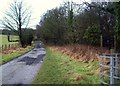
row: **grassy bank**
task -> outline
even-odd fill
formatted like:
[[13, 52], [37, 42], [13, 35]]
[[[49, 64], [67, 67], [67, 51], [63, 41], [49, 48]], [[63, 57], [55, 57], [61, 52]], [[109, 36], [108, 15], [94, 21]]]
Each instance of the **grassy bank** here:
[[13, 51], [14, 50], [10, 50], [14, 52], [10, 53], [8, 52], [10, 51], [5, 51], [9, 53], [6, 54], [2, 53], [0, 54], [2, 58], [0, 60], [0, 65], [3, 64], [4, 64], [16, 58], [21, 55], [22, 55], [27, 52], [31, 50], [33, 47], [34, 46], [29, 46], [25, 48], [19, 48]]
[[53, 52], [48, 48], [47, 49], [47, 53], [41, 68], [40, 69], [34, 81], [33, 80], [33, 84], [99, 84], [99, 71], [97, 70], [99, 65], [98, 64], [97, 62], [85, 63], [76, 61], [75, 59], [71, 58], [68, 56], [64, 55], [60, 52], [57, 51]]

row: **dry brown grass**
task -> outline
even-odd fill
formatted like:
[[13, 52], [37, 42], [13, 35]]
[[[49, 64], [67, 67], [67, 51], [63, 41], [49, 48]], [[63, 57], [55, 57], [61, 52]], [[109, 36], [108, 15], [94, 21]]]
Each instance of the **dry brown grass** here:
[[84, 74], [76, 73], [71, 74], [73, 75], [72, 78], [73, 80], [78, 81], [83, 80], [87, 80], [87, 76]]
[[[83, 45], [67, 45], [65, 46], [53, 46], [49, 47], [53, 50], [51, 51], [60, 51], [64, 54], [65, 54], [71, 57], [72, 58], [76, 59], [77, 61], [82, 62], [89, 63], [87, 62], [99, 61], [97, 60], [102, 61], [102, 60], [103, 59], [99, 58], [99, 54], [102, 54], [100, 53], [104, 54], [108, 54], [109, 52], [109, 50], [104, 49], [101, 51], [100, 47], [96, 47]], [[86, 75], [95, 75], [100, 76], [100, 73], [99, 73], [101, 69], [101, 67], [100, 67], [96, 70], [92, 71]], [[110, 63], [107, 63], [105, 62], [110, 60], [105, 58], [104, 61], [105, 63], [103, 64], [110, 65]], [[75, 79], [78, 80], [82, 78], [80, 75], [77, 75]], [[85, 67], [90, 68], [95, 65], [88, 65], [90, 64], [86, 65]], [[103, 72], [107, 74], [110, 72], [107, 70], [106, 70]], [[119, 73], [120, 75], [120, 70]], [[61, 65], [63, 65], [62, 63]]]
[[25, 49], [20, 47], [18, 48], [14, 48], [2, 50], [0, 53], [5, 54], [9, 54], [13, 53], [17, 51], [21, 51]]
[[[62, 52], [62, 53], [67, 55], [71, 57], [72, 58], [77, 59], [79, 61], [86, 62], [86, 63], [90, 61], [92, 62], [98, 60], [99, 56], [99, 55], [101, 52], [101, 51], [100, 47], [96, 47], [83, 45], [79, 45], [75, 44], [77, 45], [73, 45], [59, 46], [52, 46], [50, 47], [54, 53], [54, 51], [58, 51], [58, 50]], [[102, 52], [103, 53], [109, 53], [109, 51], [104, 49]]]

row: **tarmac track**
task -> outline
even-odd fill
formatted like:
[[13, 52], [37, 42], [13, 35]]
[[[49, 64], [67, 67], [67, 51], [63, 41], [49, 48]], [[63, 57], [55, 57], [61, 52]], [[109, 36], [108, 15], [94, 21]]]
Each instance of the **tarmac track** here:
[[44, 56], [45, 58], [46, 52], [45, 48], [42, 48], [41, 45], [40, 41], [36, 41], [35, 45], [36, 45], [34, 49], [27, 53], [9, 62], [5, 64], [0, 66], [0, 69], [2, 69], [2, 84], [5, 85], [5, 84], [13, 86], [13, 85], [18, 86], [22, 86], [24, 84], [31, 84], [35, 77], [35, 76], [37, 73], [43, 61]]

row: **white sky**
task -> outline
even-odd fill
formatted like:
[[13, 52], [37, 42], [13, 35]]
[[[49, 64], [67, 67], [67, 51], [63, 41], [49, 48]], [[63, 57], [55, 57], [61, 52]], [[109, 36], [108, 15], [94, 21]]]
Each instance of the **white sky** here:
[[[31, 6], [32, 8], [32, 17], [31, 24], [28, 26], [31, 27], [35, 28], [36, 24], [38, 24], [38, 22], [39, 22], [41, 17], [46, 11], [56, 7], [59, 7], [63, 2], [67, 1], [71, 1], [71, 0], [23, 0], [26, 4]], [[4, 16], [4, 12], [9, 9], [8, 6], [9, 8], [9, 4], [14, 0], [0, 0], [0, 18], [1, 20]], [[72, 0], [73, 2], [82, 3], [80, 2], [84, 1], [84, 0]], [[91, 1], [89, 0], [85, 0], [85, 1]]]

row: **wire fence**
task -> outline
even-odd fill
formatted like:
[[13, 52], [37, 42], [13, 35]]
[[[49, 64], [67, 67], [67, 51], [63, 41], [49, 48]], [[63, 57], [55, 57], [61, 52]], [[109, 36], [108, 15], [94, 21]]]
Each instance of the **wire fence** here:
[[3, 44], [0, 48], [0, 50], [11, 49], [12, 48], [16, 48], [20, 46], [19, 43], [15, 43], [13, 44]]

